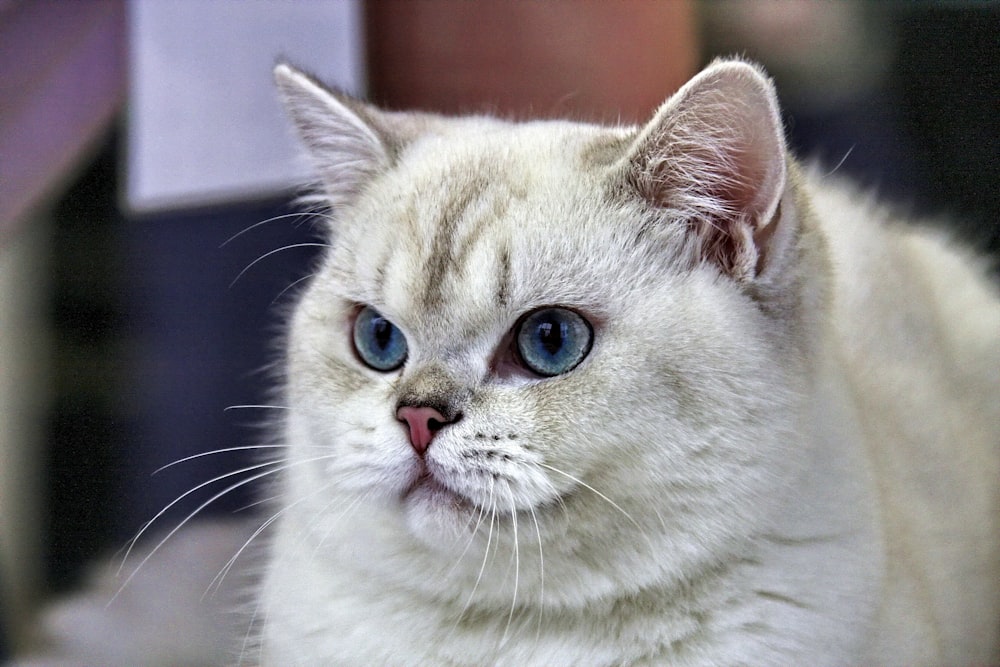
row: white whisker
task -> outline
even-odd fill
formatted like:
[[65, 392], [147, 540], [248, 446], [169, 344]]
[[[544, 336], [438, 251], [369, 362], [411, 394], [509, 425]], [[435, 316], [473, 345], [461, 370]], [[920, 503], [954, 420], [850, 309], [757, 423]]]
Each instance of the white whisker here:
[[[262, 596], [256, 596], [256, 601], [247, 626], [247, 630], [243, 638], [240, 652], [237, 664], [238, 667], [242, 667], [250, 644], [254, 628], [263, 600]], [[258, 658], [257, 663], [262, 665], [262, 646], [258, 646]], [[262, 632], [264, 624], [266, 626], [268, 611], [265, 609], [265, 614], [261, 624]]]
[[490, 507], [490, 516], [489, 529], [486, 546], [484, 550], [483, 559], [475, 582], [462, 610], [458, 616], [455, 624], [448, 636], [456, 630], [460, 621], [465, 615], [471, 605], [480, 584], [489, 558], [490, 548], [493, 540], [494, 522], [496, 516], [494, 496], [495, 483], [491, 478], [489, 503]]
[[826, 178], [832, 175], [839, 170], [846, 161], [853, 151], [855, 147], [853, 144], [846, 152], [839, 162], [830, 171], [825, 174]]
[[606, 502], [619, 512], [641, 532], [651, 548], [655, 548], [655, 546], [649, 538], [642, 526], [626, 511], [619, 505], [604, 494], [585, 482], [574, 476], [559, 469], [544, 463], [536, 462], [535, 464], [563, 476], [590, 491]]
[[[221, 587], [223, 579], [235, 563], [238, 558], [254, 539], [258, 536], [283, 514], [306, 500], [310, 497], [322, 492], [329, 488], [332, 484], [328, 483], [312, 491], [308, 494], [299, 498], [276, 512], [256, 529], [254, 532], [229, 560], [223, 568], [210, 583], [205, 593], [207, 594], [217, 580], [216, 591]], [[257, 501], [252, 505], [257, 505], [278, 498], [276, 497]], [[319, 457], [300, 462], [298, 463], [314, 462], [320, 458], [327, 458], [325, 457]]]
[[131, 553], [138, 541], [152, 525], [156, 520], [189, 495], [216, 482], [244, 473], [250, 472], [264, 467], [280, 465], [281, 461], [271, 461], [257, 464], [226, 473], [200, 483], [182, 494], [169, 503], [141, 527], [134, 537], [130, 540], [121, 564], [115, 576], [120, 576]]
[[202, 596], [202, 601], [210, 592], [214, 595], [221, 587], [225, 578], [231, 570], [238, 558], [248, 547], [250, 543], [272, 524], [278, 517], [297, 503], [293, 503], [276, 512], [259, 526], [242, 545], [237, 550], [207, 586]]
[[542, 622], [542, 616], [544, 605], [544, 562], [542, 538], [538, 519], [533, 507], [529, 506], [529, 511], [535, 527], [535, 531], [538, 542], [539, 562], [539, 587], [538, 608], [537, 612], [538, 618], [538, 622], [536, 628], [536, 633], [535, 642], [537, 646], [540, 641]]
[[[257, 596], [253, 611], [248, 621], [247, 629], [242, 642], [241, 649], [237, 664], [239, 666], [243, 665], [247, 652], [263, 599], [262, 597]], [[333, 483], [327, 483], [299, 498], [274, 514], [265, 524], [261, 526], [258, 532], [263, 530], [281, 514], [302, 502], [313, 496], [323, 492], [330, 487]], [[328, 457], [318, 457], [301, 462], [303, 463], [314, 462], [319, 459]], [[261, 622], [261, 626], [265, 625], [267, 621], [267, 614], [270, 612], [265, 612], [264, 618]], [[259, 664], [263, 661], [258, 657], [257, 663]], [[250, 536], [252, 540], [256, 536]]]
[[[192, 512], [187, 515], [179, 524], [168, 532], [160, 541], [140, 562], [107, 603], [109, 607], [134, 578], [142, 568], [159, 550], [168, 540], [180, 530], [195, 516], [212, 503], [234, 490], [261, 478], [279, 471], [284, 468], [278, 467], [252, 476], [228, 487], [201, 504]], [[185, 494], [170, 504], [156, 516], [159, 516], [183, 497], [206, 484], [204, 483]], [[137, 535], [125, 556], [126, 561], [131, 550], [139, 536]], [[152, 522], [152, 521], [144, 527], [143, 532]], [[124, 559], [121, 567], [124, 567]]]
[[252, 445], [231, 447], [203, 452], [178, 459], [162, 466], [153, 471], [150, 475], [155, 475], [167, 469], [186, 462], [208, 456], [230, 452], [239, 451], [274, 449], [284, 449], [290, 447], [287, 445], [276, 445]]
[[202, 503], [164, 536], [160, 541], [140, 562], [128, 576], [106, 605], [112, 604], [143, 567], [160, 549], [172, 537], [204, 509], [217, 500], [236, 489], [268, 476], [298, 465], [306, 464], [329, 458], [330, 454], [291, 463], [280, 461], [272, 461], [250, 466], [222, 475], [201, 483], [181, 495], [162, 509], [148, 522], [143, 527], [132, 540], [117, 573], [120, 575], [130, 554], [140, 538], [156, 520], [187, 496], [217, 481], [262, 468], [270, 468], [263, 472], [252, 475], [229, 486]]
[[[455, 570], [464, 558], [473, 543], [474, 543], [483, 520], [485, 508], [480, 504], [478, 516], [475, 519], [475, 526], [472, 528], [471, 533], [462, 552], [449, 568], [443, 575], [444, 580], [450, 578]], [[467, 528], [474, 520], [470, 512], [470, 518], [466, 525]]]
[[[361, 501], [370, 497], [374, 491], [368, 490], [367, 492], [356, 496], [353, 500], [334, 517], [329, 522], [330, 525], [323, 536], [317, 542], [310, 557], [310, 562], [315, 559], [316, 555], [329, 538], [331, 534], [341, 521], [353, 510], [360, 505]], [[316, 524], [321, 518], [325, 518], [326, 511], [335, 501], [331, 500], [316, 516], [307, 528], [308, 532], [312, 533]], [[332, 484], [327, 484], [320, 488], [323, 490], [329, 488]]]
[[517, 512], [512, 491], [508, 482], [506, 486], [510, 500], [510, 514], [512, 523], [514, 558], [514, 583], [511, 606], [506, 625], [498, 646], [503, 646], [506, 642], [516, 607], [519, 582], [520, 559], [519, 552], [517, 520]]
[[248, 226], [230, 237], [220, 244], [219, 248], [224, 247], [234, 240], [260, 226], [285, 219], [292, 218], [326, 217], [319, 213], [303, 211], [298, 212], [284, 214], [272, 217]]
[[276, 501], [283, 497], [280, 495], [274, 495], [265, 498], [261, 498], [245, 504], [233, 510], [232, 513], [235, 514], [246, 511], [253, 508]]
[[292, 249], [308, 247], [329, 248], [333, 247], [327, 243], [309, 242], [291, 244], [274, 249], [265, 253], [246, 266], [232, 281], [229, 286], [231, 288], [237, 283], [242, 276], [254, 266], [265, 259], [277, 253]]
[[286, 293], [300, 283], [308, 280], [312, 278], [317, 274], [313, 272], [295, 280], [280, 291], [271, 302], [272, 306]]

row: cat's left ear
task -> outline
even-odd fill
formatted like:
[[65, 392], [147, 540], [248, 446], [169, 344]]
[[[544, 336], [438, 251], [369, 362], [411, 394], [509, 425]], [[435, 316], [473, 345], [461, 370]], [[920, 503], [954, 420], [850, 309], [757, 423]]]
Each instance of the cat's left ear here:
[[333, 91], [311, 76], [285, 63], [276, 65], [274, 76], [287, 112], [307, 149], [322, 180], [325, 197], [335, 210], [353, 201], [371, 177], [390, 166], [392, 145], [384, 129], [380, 127], [379, 110], [345, 94]]
[[691, 80], [658, 110], [653, 119], [643, 128], [626, 156], [625, 177], [632, 190], [654, 208], [670, 212], [670, 218], [686, 224], [688, 239], [701, 260], [715, 263], [723, 272], [741, 281], [752, 279], [763, 269], [780, 212], [780, 204], [787, 178], [786, 149], [775, 90], [770, 80], [756, 67], [743, 61], [718, 61]]

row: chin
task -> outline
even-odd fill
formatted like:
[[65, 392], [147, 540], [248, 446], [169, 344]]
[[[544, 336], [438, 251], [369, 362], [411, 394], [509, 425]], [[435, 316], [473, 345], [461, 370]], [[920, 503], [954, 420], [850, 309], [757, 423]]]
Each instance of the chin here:
[[404, 493], [400, 501], [406, 525], [416, 538], [434, 550], [448, 550], [457, 543], [460, 548], [464, 548], [468, 540], [472, 538], [480, 521], [488, 521], [488, 511], [475, 506], [472, 502], [451, 490], [430, 476], [423, 476]]

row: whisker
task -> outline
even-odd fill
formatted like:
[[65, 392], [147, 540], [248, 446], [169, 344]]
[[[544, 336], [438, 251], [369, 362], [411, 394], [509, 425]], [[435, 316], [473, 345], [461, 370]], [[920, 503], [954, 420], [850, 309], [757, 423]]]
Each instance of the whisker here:
[[846, 161], [853, 151], [856, 145], [852, 145], [846, 152], [839, 162], [830, 170], [825, 174], [825, 177], [829, 177], [839, 170]]
[[164, 536], [160, 541], [140, 562], [108, 602], [107, 606], [113, 603], [143, 567], [159, 550], [168, 540], [204, 509], [217, 500], [236, 489], [268, 476], [296, 466], [311, 463], [331, 457], [331, 454], [289, 463], [282, 461], [272, 461], [259, 464], [221, 475], [195, 486], [167, 505], [148, 522], [133, 539], [118, 571], [120, 576], [129, 555], [143, 533], [161, 516], [185, 497], [206, 486], [223, 479], [262, 468], [270, 467], [263, 472], [252, 475], [229, 486], [202, 503]]
[[230, 452], [239, 451], [273, 449], [285, 449], [291, 446], [283, 444], [275, 444], [273, 445], [254, 445], [238, 446], [206, 451], [178, 459], [162, 466], [153, 471], [150, 475], [155, 475], [167, 469], [186, 462], [208, 456]]
[[508, 482], [506, 486], [511, 504], [510, 514], [512, 523], [514, 555], [514, 583], [511, 607], [505, 628], [500, 640], [499, 646], [503, 646], [506, 642], [516, 607], [519, 582], [519, 550], [517, 520], [517, 512], [513, 493]]
[[655, 548], [642, 526], [626, 511], [619, 505], [604, 494], [585, 482], [574, 476], [559, 469], [544, 463], [539, 462], [535, 462], [535, 464], [565, 477], [590, 491], [609, 504], [619, 512], [640, 531], [651, 547]]
[[232, 410], [245, 409], [264, 409], [287, 410], [292, 409], [288, 406], [261, 404], [244, 404], [242, 405], [234, 405], [228, 406], [223, 409], [223, 412], [227, 412]]
[[[357, 496], [330, 521], [330, 525], [323, 536], [316, 544], [310, 557], [310, 563], [315, 559], [320, 550], [329, 538], [331, 534], [347, 514], [359, 506], [362, 500], [365, 500], [371, 496], [373, 491], [370, 490]], [[319, 512], [307, 528], [308, 532], [312, 533], [319, 520], [325, 516], [326, 510], [337, 501], [332, 500], [324, 506], [323, 511]], [[323, 489], [329, 488], [330, 484], [322, 486]]]
[[529, 511], [533, 521], [538, 542], [539, 558], [539, 583], [538, 620], [536, 631], [535, 643], [537, 647], [540, 641], [544, 603], [544, 564], [543, 547], [539, 522], [533, 507], [529, 505]]
[[219, 248], [225, 247], [229, 243], [254, 229], [263, 225], [289, 218], [298, 218], [325, 217], [321, 214], [316, 212], [302, 211], [279, 215], [264, 220], [251, 225], [238, 232], [221, 243]]
[[494, 497], [495, 482], [491, 478], [489, 503], [490, 507], [490, 518], [487, 542], [484, 552], [483, 559], [473, 588], [469, 595], [463, 608], [457, 618], [454, 626], [449, 634], [449, 637], [457, 628], [460, 621], [465, 615], [469, 608], [481, 582], [490, 554], [490, 546], [493, 540], [494, 526], [494, 522], [496, 518], [496, 509]]
[[[244, 660], [247, 654], [251, 640], [263, 600], [261, 596], [258, 595], [247, 625], [247, 629], [242, 642], [241, 649], [237, 664], [240, 667], [244, 664]], [[276, 513], [263, 525], [259, 528], [259, 532], [263, 530], [281, 514], [289, 509], [313, 496], [324, 491], [330, 487], [333, 483], [327, 483], [299, 498]], [[266, 610], [261, 624], [261, 628], [266, 624], [269, 610]], [[257, 665], [263, 661], [258, 656]], [[317, 459], [311, 459], [303, 462], [313, 462]], [[255, 537], [251, 535], [251, 540]], [[259, 651], [262, 648], [258, 646]]]
[[286, 245], [267, 252], [251, 262], [233, 279], [229, 286], [231, 288], [235, 285], [242, 276], [254, 266], [265, 259], [277, 253], [288, 250], [307, 247], [332, 248], [330, 244], [326, 243], [312, 242], [305, 242]]
[[287, 292], [300, 283], [309, 280], [318, 274], [313, 272], [295, 280], [280, 291], [271, 302], [272, 306]]
[[[251, 639], [263, 599], [263, 597], [258, 595], [255, 602], [253, 612], [248, 623], [246, 632], [243, 639], [240, 652], [237, 663], [237, 667], [242, 667], [244, 664], [244, 660], [250, 647]], [[258, 645], [258, 655], [257, 664], [263, 664], [262, 655], [263, 649], [262, 645]], [[264, 618], [261, 622], [261, 633], [267, 621], [269, 610], [265, 610]]]
[[280, 465], [281, 461], [270, 461], [256, 464], [220, 475], [199, 484], [180, 495], [163, 508], [140, 528], [134, 537], [130, 540], [121, 564], [115, 576], [120, 576], [131, 553], [141, 537], [151, 527], [153, 523], [186, 497], [211, 484], [237, 475], [257, 470], [264, 467]]
[[273, 502], [283, 497], [281, 494], [275, 495], [253, 501], [232, 510], [232, 513], [235, 514], [246, 511], [255, 507]]
[[[462, 552], [443, 576], [444, 579], [448, 579], [453, 573], [464, 558], [466, 554], [475, 540], [482, 523], [485, 511], [484, 507], [480, 504], [478, 516], [475, 520], [475, 525], [472, 529], [471, 534]], [[473, 519], [470, 512], [470, 518], [466, 525], [467, 526], [472, 523]]]
[[[160, 541], [140, 562], [108, 602], [106, 606], [110, 606], [134, 578], [142, 568], [159, 550], [169, 539], [185, 526], [188, 522], [205, 508], [220, 498], [234, 490], [266, 476], [280, 471], [283, 467], [278, 467], [251, 476], [226, 488], [198, 506], [194, 511], [190, 513], [175, 527], [168, 532]], [[175, 500], [169, 507], [178, 501]]]
[[[321, 492], [328, 488], [331, 484], [326, 484], [312, 492], [285, 506], [273, 514], [256, 529], [244, 543], [234, 554], [216, 576], [209, 584], [201, 599], [203, 599], [214, 586], [216, 593], [221, 586], [225, 577], [234, 565], [236, 561], [254, 539], [258, 536], [283, 514], [297, 505], [303, 502], [311, 496]], [[258, 504], [265, 501], [258, 501]]]
[[252, 541], [271, 525], [281, 514], [294, 505], [293, 504], [282, 509], [275, 513], [261, 524], [237, 550], [209, 583], [202, 595], [201, 599], [202, 601], [210, 594], [215, 595], [221, 587], [224, 582], [224, 580], [239, 557], [248, 547]]

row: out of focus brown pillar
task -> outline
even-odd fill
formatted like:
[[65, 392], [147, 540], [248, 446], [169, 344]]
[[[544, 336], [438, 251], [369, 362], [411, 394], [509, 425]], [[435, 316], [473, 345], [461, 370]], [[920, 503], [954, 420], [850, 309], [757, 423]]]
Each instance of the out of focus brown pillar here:
[[416, 108], [450, 113], [491, 112], [518, 118], [567, 117], [586, 120], [635, 122], [646, 119], [654, 109], [694, 73], [698, 63], [697, 35], [692, 3], [687, 0], [514, 0], [369, 0], [366, 6], [370, 97], [373, 101], [391, 108]]

